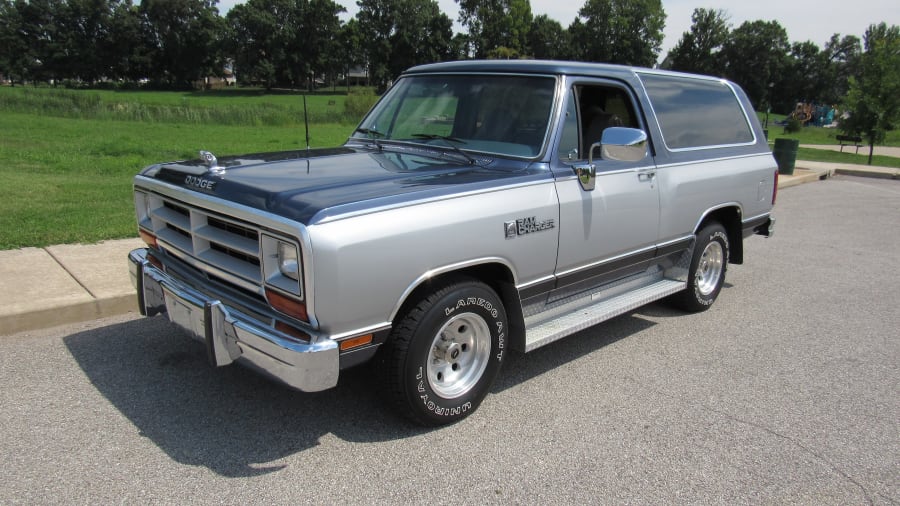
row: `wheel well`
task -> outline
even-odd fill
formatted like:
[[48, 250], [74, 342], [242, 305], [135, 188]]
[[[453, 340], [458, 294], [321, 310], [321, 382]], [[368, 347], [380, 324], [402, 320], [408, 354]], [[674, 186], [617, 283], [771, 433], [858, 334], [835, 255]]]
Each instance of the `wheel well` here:
[[735, 206], [730, 206], [714, 210], [706, 215], [695, 230], [695, 235], [704, 227], [710, 223], [717, 222], [725, 228], [728, 238], [730, 247], [729, 256], [729, 263], [736, 264], [743, 264], [743, 242], [741, 213], [739, 208]]
[[496, 292], [502, 301], [508, 317], [509, 335], [513, 349], [517, 349], [520, 340], [523, 345], [525, 333], [524, 324], [524, 318], [518, 293], [512, 273], [507, 266], [497, 263], [488, 263], [468, 267], [453, 271], [442, 273], [419, 284], [405, 299], [394, 317], [394, 323], [404, 316], [420, 300], [441, 287], [462, 280], [474, 280], [484, 283]]

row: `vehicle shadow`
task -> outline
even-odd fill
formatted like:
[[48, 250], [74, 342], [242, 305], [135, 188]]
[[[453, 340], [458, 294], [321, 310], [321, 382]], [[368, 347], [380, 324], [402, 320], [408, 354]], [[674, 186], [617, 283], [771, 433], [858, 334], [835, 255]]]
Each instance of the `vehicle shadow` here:
[[145, 436], [177, 462], [206, 467], [223, 476], [236, 477], [260, 475], [282, 469], [277, 460], [318, 445], [321, 435], [334, 433], [353, 441], [381, 441], [407, 437], [428, 431], [404, 422], [381, 405], [368, 375], [368, 368], [358, 368], [342, 374], [338, 387], [318, 394], [297, 392], [238, 366], [213, 369], [207, 364], [204, 346], [161, 317], [121, 323], [64, 337], [65, 344], [92, 384]]
[[511, 353], [507, 355], [501, 371], [492, 389], [492, 393], [498, 393], [599, 350], [609, 345], [654, 326], [655, 322], [644, 319], [632, 312], [622, 315], [579, 332], [525, 354], [521, 353]]
[[[178, 463], [205, 467], [225, 477], [244, 477], [276, 472], [284, 467], [279, 460], [318, 445], [321, 437], [329, 433], [350, 442], [371, 442], [388, 441], [427, 433], [434, 430], [415, 426], [395, 414], [380, 398], [377, 383], [372, 381], [372, 369], [365, 365], [343, 372], [336, 388], [317, 393], [298, 392], [266, 379], [240, 366], [213, 369], [207, 364], [204, 346], [163, 318], [157, 317], [116, 324], [67, 336], [64, 343], [93, 386], [146, 437]], [[653, 322], [631, 315], [625, 315], [529, 354], [510, 353], [492, 390], [498, 393], [651, 326]]]

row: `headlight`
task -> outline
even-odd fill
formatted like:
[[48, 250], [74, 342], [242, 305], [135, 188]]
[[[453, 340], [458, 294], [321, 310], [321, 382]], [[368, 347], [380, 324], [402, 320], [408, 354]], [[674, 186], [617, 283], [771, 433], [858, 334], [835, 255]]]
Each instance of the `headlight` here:
[[265, 233], [260, 235], [260, 241], [263, 264], [263, 272], [266, 285], [280, 289], [287, 293], [302, 299], [303, 295], [303, 279], [301, 251], [297, 242]]
[[277, 256], [278, 268], [281, 274], [296, 281], [300, 281], [299, 266], [299, 260], [296, 246], [279, 240], [277, 244]]
[[149, 220], [151, 215], [150, 198], [148, 194], [140, 191], [135, 191], [134, 193], [135, 207], [138, 224], [142, 224]]

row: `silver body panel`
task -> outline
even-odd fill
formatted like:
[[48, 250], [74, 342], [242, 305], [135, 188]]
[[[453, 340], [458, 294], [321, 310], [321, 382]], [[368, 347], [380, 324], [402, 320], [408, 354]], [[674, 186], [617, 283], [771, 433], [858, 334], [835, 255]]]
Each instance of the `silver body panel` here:
[[341, 333], [379, 323], [392, 321], [405, 298], [417, 285], [435, 276], [468, 266], [499, 263], [511, 271], [516, 283], [525, 285], [552, 275], [556, 253], [558, 227], [518, 237], [512, 241], [505, 238], [503, 223], [527, 216], [559, 222], [558, 200], [552, 180], [542, 183], [417, 204], [310, 226], [308, 230], [314, 258], [313, 275], [317, 282], [313, 288], [316, 302], [316, 316], [324, 332]]
[[660, 243], [683, 236], [685, 233], [695, 231], [703, 217], [710, 211], [726, 206], [737, 206], [744, 218], [757, 217], [770, 211], [774, 180], [773, 168], [769, 166], [770, 154], [753, 154], [740, 157], [708, 160], [660, 166], [657, 173], [660, 190], [660, 207], [666, 211], [660, 214]]

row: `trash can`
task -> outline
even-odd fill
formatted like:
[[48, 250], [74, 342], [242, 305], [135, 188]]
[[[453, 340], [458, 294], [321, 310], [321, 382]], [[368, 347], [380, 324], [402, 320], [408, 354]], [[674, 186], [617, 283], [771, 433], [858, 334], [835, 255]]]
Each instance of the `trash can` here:
[[782, 138], [775, 139], [773, 151], [773, 155], [778, 166], [779, 174], [792, 175], [794, 171], [797, 153], [799, 146], [799, 140]]

